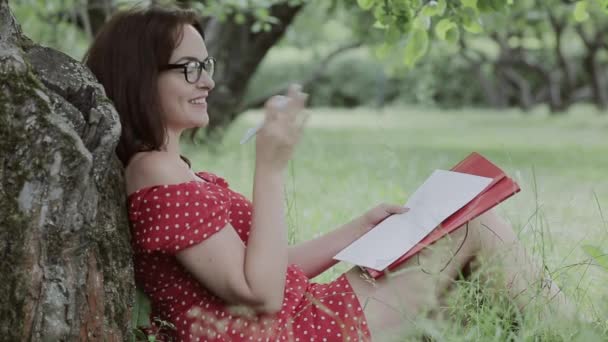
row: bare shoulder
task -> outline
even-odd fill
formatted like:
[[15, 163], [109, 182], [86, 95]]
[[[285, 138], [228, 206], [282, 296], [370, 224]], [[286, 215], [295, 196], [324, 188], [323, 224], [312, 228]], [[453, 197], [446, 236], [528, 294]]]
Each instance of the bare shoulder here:
[[126, 192], [129, 194], [139, 189], [156, 185], [169, 184], [174, 184], [188, 181], [192, 179], [191, 173], [189, 171], [181, 160], [175, 160], [172, 156], [162, 151], [138, 152], [131, 160], [125, 171]]

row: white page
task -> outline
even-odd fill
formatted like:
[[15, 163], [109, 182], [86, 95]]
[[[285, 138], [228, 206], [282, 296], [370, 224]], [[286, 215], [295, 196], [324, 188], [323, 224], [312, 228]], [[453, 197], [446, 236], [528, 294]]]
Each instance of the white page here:
[[468, 203], [480, 193], [491, 183], [492, 179], [453, 171], [435, 170], [431, 176], [418, 188], [405, 205], [410, 209], [407, 213], [390, 216], [367, 233], [337, 254], [334, 259], [349, 262], [356, 265], [368, 267], [377, 270], [383, 270], [418, 243], [445, 219]]

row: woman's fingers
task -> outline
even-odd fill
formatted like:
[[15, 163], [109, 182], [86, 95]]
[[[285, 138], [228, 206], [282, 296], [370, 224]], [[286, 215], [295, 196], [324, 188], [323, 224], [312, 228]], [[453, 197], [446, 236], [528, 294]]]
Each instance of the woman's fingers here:
[[287, 96], [292, 99], [296, 99], [301, 92], [302, 88], [301, 85], [297, 84], [291, 84], [288, 88], [287, 92]]
[[390, 214], [401, 214], [406, 212], [409, 211], [409, 208], [401, 206], [402, 205], [390, 204], [385, 203], [381, 205], [386, 212]]
[[293, 100], [293, 103], [294, 107], [300, 110], [304, 108], [305, 107], [308, 96], [309, 95], [303, 92], [302, 93], [302, 88], [300, 85], [296, 84], [296, 85], [291, 86], [289, 90], [290, 91], [288, 96]]
[[276, 119], [279, 117], [281, 110], [285, 109], [289, 102], [289, 99], [285, 96], [280, 95], [276, 95], [271, 97], [266, 104], [266, 111], [268, 119]]
[[267, 124], [274, 122], [282, 126], [286, 134], [298, 141], [304, 127], [310, 114], [305, 112], [304, 108], [309, 95], [302, 92], [301, 86], [297, 84], [293, 84], [288, 87], [286, 95], [277, 95], [270, 98], [266, 104], [266, 115], [265, 120]]

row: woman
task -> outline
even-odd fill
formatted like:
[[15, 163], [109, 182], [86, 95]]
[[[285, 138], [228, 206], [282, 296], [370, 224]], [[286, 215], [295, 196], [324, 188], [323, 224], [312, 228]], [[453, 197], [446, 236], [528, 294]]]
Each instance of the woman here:
[[[434, 308], [455, 278], [476, 257], [487, 258], [502, 254], [505, 283], [520, 306], [527, 304], [520, 293], [539, 280], [541, 273], [527, 258], [511, 228], [493, 213], [486, 214], [420, 254], [417, 262], [407, 262], [396, 272], [402, 275], [369, 282], [358, 268], [353, 268], [329, 284], [314, 284], [309, 280], [335, 264], [334, 255], [389, 215], [407, 211], [399, 205], [381, 204], [326, 235], [294, 246], [288, 246], [284, 204], [284, 172], [304, 125], [302, 115], [307, 96], [293, 85], [286, 96], [274, 96], [265, 105], [265, 124], [256, 137], [256, 161], [252, 202], [231, 190], [224, 179], [209, 172], [193, 172], [189, 160], [181, 156], [179, 142], [183, 130], [208, 125], [207, 98], [215, 87], [213, 76], [215, 61], [207, 52], [202, 31], [194, 14], [183, 10], [154, 8], [119, 13], [110, 20], [97, 36], [85, 58], [86, 64], [101, 82], [120, 115], [122, 132], [116, 152], [125, 167], [136, 281], [152, 301], [152, 315], [175, 325], [168, 333], [174, 340], [187, 341], [221, 340], [228, 341], [253, 340], [328, 341], [381, 339], [405, 323], [403, 318]], [[544, 295], [561, 297], [557, 288], [549, 282]]]

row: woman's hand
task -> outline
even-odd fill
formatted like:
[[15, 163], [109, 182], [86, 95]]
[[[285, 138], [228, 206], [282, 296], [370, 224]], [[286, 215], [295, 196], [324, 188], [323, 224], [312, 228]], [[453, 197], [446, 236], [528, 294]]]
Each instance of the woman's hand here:
[[286, 96], [273, 96], [265, 103], [265, 110], [266, 114], [264, 123], [257, 135], [256, 140], [256, 162], [261, 163], [266, 167], [281, 171], [286, 167], [293, 154], [293, 149], [300, 139], [308, 114], [301, 113], [305, 106], [308, 95], [302, 92], [300, 85], [291, 85]]
[[401, 214], [409, 211], [409, 208], [404, 207], [400, 205], [384, 203], [382, 203], [364, 213], [360, 218], [362, 224], [365, 232], [366, 232], [381, 222], [389, 216], [395, 214]]

